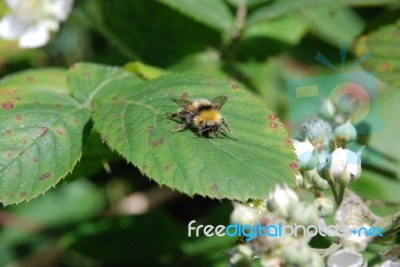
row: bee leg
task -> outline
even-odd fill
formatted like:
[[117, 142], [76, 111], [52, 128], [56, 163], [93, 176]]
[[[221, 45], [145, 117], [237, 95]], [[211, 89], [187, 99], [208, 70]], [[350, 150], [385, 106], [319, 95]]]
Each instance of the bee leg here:
[[206, 131], [212, 129], [210, 128], [207, 128], [200, 130], [197, 132], [195, 133], [200, 136], [201, 136], [202, 133]]
[[222, 122], [223, 124], [226, 128], [232, 135], [235, 140], [237, 140], [236, 134], [235, 136], [232, 131], [226, 122], [225, 119], [222, 119]]
[[178, 128], [173, 130], [172, 132], [177, 133], [175, 132], [180, 132], [184, 130], [188, 127], [190, 123], [188, 123]]

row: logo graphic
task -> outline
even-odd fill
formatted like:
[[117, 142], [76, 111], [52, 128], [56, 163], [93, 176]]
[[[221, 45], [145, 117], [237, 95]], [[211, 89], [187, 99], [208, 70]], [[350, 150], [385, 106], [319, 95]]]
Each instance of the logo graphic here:
[[350, 118], [359, 135], [363, 135], [380, 130], [381, 126], [378, 98], [378, 83], [376, 78], [372, 72], [353, 69], [372, 56], [369, 52], [359, 59], [353, 66], [345, 69], [347, 43], [341, 41], [340, 46], [341, 69], [337, 69], [322, 53], [318, 52], [315, 59], [337, 73], [330, 75], [300, 79], [288, 80], [287, 85], [289, 112], [293, 138], [299, 137], [299, 130], [303, 122], [311, 118], [320, 117], [319, 111], [324, 102], [328, 100], [332, 103], [337, 112], [337, 118], [342, 118], [342, 123]]

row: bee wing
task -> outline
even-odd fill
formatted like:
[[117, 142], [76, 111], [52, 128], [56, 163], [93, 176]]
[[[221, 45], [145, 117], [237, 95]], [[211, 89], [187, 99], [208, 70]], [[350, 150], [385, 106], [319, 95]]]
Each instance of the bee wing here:
[[213, 105], [216, 109], [220, 110], [222, 107], [226, 102], [228, 98], [226, 97], [228, 96], [218, 96], [211, 100], [211, 101]]
[[185, 107], [191, 104], [192, 102], [188, 100], [184, 99], [172, 99], [172, 101], [176, 103], [178, 105], [182, 107]]

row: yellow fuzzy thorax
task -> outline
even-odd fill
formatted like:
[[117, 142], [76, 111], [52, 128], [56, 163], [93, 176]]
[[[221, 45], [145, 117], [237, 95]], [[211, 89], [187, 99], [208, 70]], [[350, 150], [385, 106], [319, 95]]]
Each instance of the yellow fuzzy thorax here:
[[210, 110], [205, 110], [201, 111], [199, 115], [194, 119], [194, 124], [197, 126], [201, 126], [199, 125], [204, 124], [211, 123], [212, 125], [216, 125], [221, 123], [222, 117], [220, 113], [217, 109], [208, 109]]

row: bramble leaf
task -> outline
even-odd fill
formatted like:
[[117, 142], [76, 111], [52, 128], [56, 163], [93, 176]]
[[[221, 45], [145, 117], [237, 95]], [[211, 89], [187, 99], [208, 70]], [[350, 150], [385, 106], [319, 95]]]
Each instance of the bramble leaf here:
[[4, 204], [16, 203], [34, 198], [56, 184], [71, 171], [81, 156], [83, 145], [88, 134], [85, 130], [89, 117], [89, 111], [69, 95], [67, 91], [67, 80], [65, 71], [57, 69], [46, 69], [44, 70], [29, 71], [7, 77], [0, 81], [0, 201]]
[[[114, 149], [140, 169], [143, 173], [160, 184], [164, 184], [190, 195], [196, 194], [216, 198], [224, 198], [244, 200], [251, 198], [265, 198], [276, 182], [293, 184], [296, 164], [296, 157], [286, 131], [276, 116], [257, 99], [236, 84], [210, 78], [206, 76], [191, 74], [166, 75], [149, 81], [135, 84], [135, 76], [122, 82], [110, 76], [100, 77], [100, 73], [108, 73], [106, 66], [103, 71], [98, 71], [99, 65], [87, 65], [81, 67], [90, 76], [95, 74], [109, 86], [108, 94], [98, 94], [93, 99], [93, 119], [95, 128], [110, 147]], [[178, 107], [171, 99], [186, 98], [190, 99], [203, 98], [211, 99], [221, 95], [227, 96], [228, 100], [221, 111], [237, 138], [235, 141], [230, 134], [221, 138], [209, 139], [197, 136], [190, 129], [177, 133], [172, 132], [182, 124], [166, 118], [166, 114], [177, 111]], [[90, 87], [89, 79], [86, 86]]]

